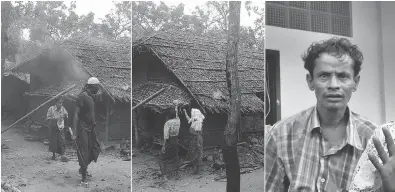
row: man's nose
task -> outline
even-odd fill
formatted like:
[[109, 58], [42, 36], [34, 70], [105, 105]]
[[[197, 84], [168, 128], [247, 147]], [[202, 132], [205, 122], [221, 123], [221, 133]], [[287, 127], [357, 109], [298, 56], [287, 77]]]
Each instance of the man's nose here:
[[329, 81], [329, 88], [333, 89], [337, 89], [340, 88], [339, 81], [337, 77], [335, 76], [331, 76], [330, 80]]

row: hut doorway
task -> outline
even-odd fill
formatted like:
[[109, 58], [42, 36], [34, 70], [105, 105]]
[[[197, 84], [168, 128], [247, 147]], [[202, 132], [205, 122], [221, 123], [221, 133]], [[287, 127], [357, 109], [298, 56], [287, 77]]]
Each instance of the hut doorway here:
[[267, 125], [273, 125], [278, 121], [281, 119], [281, 108], [280, 85], [280, 52], [276, 50], [266, 50], [266, 63], [265, 67], [266, 73], [267, 90], [266, 94], [268, 94], [268, 99], [266, 99], [266, 111], [267, 115], [266, 122]]

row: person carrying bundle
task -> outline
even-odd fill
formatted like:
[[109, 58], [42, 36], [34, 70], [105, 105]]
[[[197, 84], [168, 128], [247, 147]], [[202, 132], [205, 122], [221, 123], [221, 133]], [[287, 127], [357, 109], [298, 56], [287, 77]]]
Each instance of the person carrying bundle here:
[[65, 134], [64, 130], [65, 124], [65, 119], [68, 119], [68, 113], [66, 109], [62, 106], [63, 104], [63, 98], [59, 97], [55, 99], [56, 103], [55, 105], [50, 107], [48, 110], [46, 120], [50, 121], [49, 122], [49, 150], [53, 155], [51, 159], [55, 161], [56, 157], [55, 154], [57, 153], [61, 155], [61, 161], [66, 162], [70, 160], [64, 155], [65, 151]]

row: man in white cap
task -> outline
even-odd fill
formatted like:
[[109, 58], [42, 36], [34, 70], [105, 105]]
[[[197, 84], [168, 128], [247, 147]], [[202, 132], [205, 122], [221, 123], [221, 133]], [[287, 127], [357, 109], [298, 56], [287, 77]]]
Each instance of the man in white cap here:
[[96, 122], [95, 119], [95, 100], [101, 95], [103, 88], [99, 81], [96, 77], [89, 78], [87, 83], [80, 94], [78, 96], [76, 100], [76, 107], [74, 115], [73, 124], [73, 131], [72, 140], [76, 140], [77, 148], [77, 154], [80, 167], [79, 172], [82, 176], [82, 180], [81, 184], [87, 186], [87, 177], [91, 177], [87, 170], [89, 164], [93, 161], [97, 161], [100, 152], [101, 152], [99, 143], [96, 136], [95, 129]]

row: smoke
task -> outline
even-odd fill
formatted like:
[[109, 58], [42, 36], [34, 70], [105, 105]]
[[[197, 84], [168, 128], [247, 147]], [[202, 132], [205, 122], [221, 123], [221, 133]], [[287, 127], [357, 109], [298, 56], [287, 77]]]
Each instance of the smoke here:
[[42, 74], [39, 76], [47, 76], [51, 77], [47, 80], [53, 81], [49, 83], [60, 82], [67, 82], [74, 81], [85, 80], [89, 78], [89, 75], [83, 67], [83, 65], [77, 61], [74, 57], [65, 50], [58, 49], [54, 49], [50, 54], [48, 63], [46, 65], [46, 70], [45, 68], [46, 73], [50, 73], [47, 75]]
[[89, 74], [88, 73], [84, 68], [83, 64], [78, 61], [71, 53], [66, 50], [62, 50], [61, 52], [63, 57], [63, 67], [62, 65], [63, 70], [62, 73], [64, 74], [63, 77], [63, 81], [70, 81], [81, 80], [85, 80], [89, 78]]

